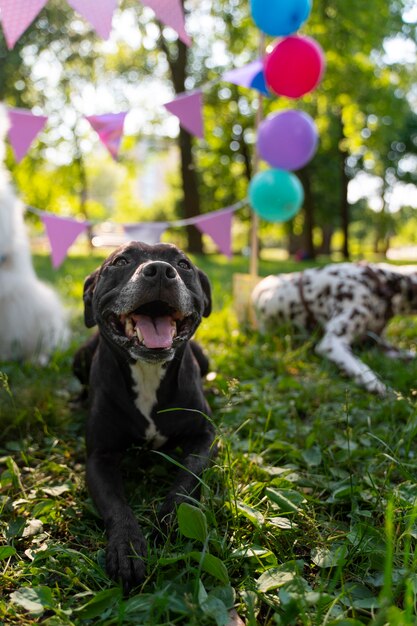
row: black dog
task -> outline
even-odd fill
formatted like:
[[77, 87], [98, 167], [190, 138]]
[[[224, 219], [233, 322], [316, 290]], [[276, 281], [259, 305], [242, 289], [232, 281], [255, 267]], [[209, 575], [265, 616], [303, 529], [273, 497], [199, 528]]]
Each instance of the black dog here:
[[211, 313], [211, 290], [207, 276], [200, 270], [174, 245], [166, 244], [149, 245], [132, 241], [113, 252], [102, 266], [87, 278], [84, 287], [85, 321], [88, 328], [98, 324], [99, 334], [79, 350], [75, 359], [74, 370], [84, 384], [89, 370], [89, 389], [90, 411], [87, 429], [87, 483], [92, 497], [104, 521], [108, 538], [106, 561], [108, 575], [121, 580], [126, 591], [141, 582], [145, 575], [146, 542], [141, 528], [125, 498], [119, 464], [128, 447], [146, 445], [154, 449], [182, 449], [181, 467], [159, 511], [159, 528], [167, 528], [177, 505], [198, 490], [199, 477], [213, 454], [214, 428], [207, 418], [209, 408], [203, 394], [201, 376], [207, 368], [207, 362], [199, 346], [190, 340], [203, 317]]

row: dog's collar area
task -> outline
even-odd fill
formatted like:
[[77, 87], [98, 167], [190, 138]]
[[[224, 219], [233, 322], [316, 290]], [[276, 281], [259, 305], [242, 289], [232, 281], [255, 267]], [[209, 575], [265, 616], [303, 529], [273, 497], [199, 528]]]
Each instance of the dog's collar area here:
[[305, 296], [304, 287], [304, 273], [305, 272], [301, 271], [299, 276], [298, 285], [298, 289], [301, 302], [305, 310], [307, 319], [306, 320], [306, 327], [310, 329], [314, 329], [317, 325], [317, 321], [314, 314], [311, 309], [307, 300]]

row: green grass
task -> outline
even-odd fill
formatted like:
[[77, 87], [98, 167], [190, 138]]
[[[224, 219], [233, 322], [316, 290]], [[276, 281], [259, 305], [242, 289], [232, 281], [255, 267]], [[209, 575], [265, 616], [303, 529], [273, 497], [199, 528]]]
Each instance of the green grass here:
[[[246, 272], [247, 260], [236, 258], [230, 263], [217, 256], [197, 260], [209, 275], [214, 287], [214, 312], [197, 333], [210, 357], [212, 372], [206, 385], [221, 450], [214, 466], [205, 473], [202, 500], [180, 508], [179, 532], [162, 547], [149, 546], [148, 578], [136, 594], [124, 599], [120, 588], [108, 579], [103, 568], [105, 541], [102, 527], [84, 485], [84, 411], [70, 405], [78, 386], [71, 374], [72, 353], [89, 332], [82, 327], [82, 280], [101, 260], [94, 256], [69, 258], [58, 272], [51, 272], [49, 258], [36, 257], [38, 273], [55, 283], [72, 310], [74, 340], [68, 350], [55, 356], [46, 368], [5, 363], [0, 366], [1, 463], [0, 492], [0, 564], [1, 570], [0, 623], [22, 625], [41, 623], [47, 625], [226, 625], [229, 608], [235, 606], [247, 625], [374, 625], [405, 626], [416, 624], [417, 566], [416, 402], [417, 363], [392, 362], [376, 349], [361, 351], [361, 357], [399, 392], [395, 398], [382, 400], [360, 389], [312, 352], [313, 338], [298, 336], [285, 327], [275, 336], [261, 337], [258, 333], [238, 326], [233, 309], [231, 290], [233, 272]], [[155, 513], [173, 469], [167, 460], [149, 453], [142, 468], [134, 460], [126, 465], [130, 499], [147, 535], [152, 531]], [[388, 332], [394, 342], [409, 348], [417, 343], [417, 320], [403, 318], [392, 321]], [[260, 273], [293, 269], [301, 265], [263, 262]]]

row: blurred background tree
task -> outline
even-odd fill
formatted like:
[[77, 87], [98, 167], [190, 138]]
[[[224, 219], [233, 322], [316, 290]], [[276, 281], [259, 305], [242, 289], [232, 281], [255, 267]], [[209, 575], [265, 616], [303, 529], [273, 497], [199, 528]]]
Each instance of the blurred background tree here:
[[[120, 0], [110, 41], [102, 42], [64, 0], [51, 0], [11, 52], [0, 38], [0, 98], [9, 105], [24, 107], [49, 116], [49, 123], [37, 144], [18, 166], [9, 152], [8, 162], [26, 202], [46, 210], [97, 220], [131, 221], [188, 217], [227, 206], [245, 197], [252, 170], [256, 134], [254, 128], [258, 97], [255, 91], [234, 86], [221, 80], [223, 72], [258, 58], [259, 34], [250, 16], [249, 1], [227, 0], [184, 0], [188, 30], [194, 42], [188, 49], [171, 30], [156, 22], [152, 11], [136, 0]], [[372, 249], [383, 254], [394, 235], [409, 233], [408, 220], [415, 220], [417, 159], [416, 36], [417, 9], [414, 0], [369, 0], [365, 5], [358, 0], [323, 0], [316, 3], [302, 31], [318, 40], [326, 54], [327, 67], [322, 83], [315, 91], [298, 101], [273, 97], [263, 99], [264, 115], [283, 108], [300, 108], [314, 117], [320, 133], [320, 146], [315, 158], [298, 174], [303, 182], [306, 197], [302, 213], [288, 225], [261, 225], [262, 245], [287, 245], [291, 254], [301, 250], [307, 257], [331, 253], [337, 246], [345, 258], [361, 249], [357, 242], [367, 240]], [[182, 91], [203, 88], [204, 100], [205, 141], [193, 139], [161, 105]], [[83, 115], [129, 110], [127, 129], [119, 161], [115, 164], [100, 146]], [[236, 250], [247, 245], [248, 208], [238, 212]], [[190, 226], [184, 244], [195, 253], [202, 249], [201, 233]], [[154, 170], [154, 194], [147, 192]]]

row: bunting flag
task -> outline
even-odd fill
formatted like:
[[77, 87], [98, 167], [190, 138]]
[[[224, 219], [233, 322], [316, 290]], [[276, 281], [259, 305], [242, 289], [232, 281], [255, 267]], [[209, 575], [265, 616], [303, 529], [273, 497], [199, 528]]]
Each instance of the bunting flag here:
[[181, 41], [188, 46], [191, 46], [191, 40], [185, 29], [185, 24], [183, 8], [180, 0], [143, 0], [141, 2], [153, 10], [158, 20], [164, 24], [174, 29], [177, 33]]
[[230, 207], [219, 211], [216, 211], [211, 214], [200, 216], [195, 220], [194, 224], [202, 233], [210, 236], [219, 249], [221, 253], [230, 258], [232, 255], [231, 240], [232, 220], [235, 207]]
[[256, 89], [266, 96], [270, 95], [265, 80], [263, 60], [259, 59], [240, 68], [229, 70], [222, 75], [222, 79], [225, 81], [230, 82], [236, 85]]
[[[125, 234], [129, 240], [141, 241], [150, 244], [158, 243], [163, 233], [167, 228], [194, 225], [204, 234], [209, 235], [222, 253], [229, 258], [232, 256], [231, 238], [233, 213], [248, 204], [246, 199], [228, 207], [210, 213], [180, 220], [160, 222], [146, 222], [127, 224], [122, 224]], [[44, 224], [50, 244], [53, 268], [58, 268], [65, 258], [69, 249], [79, 235], [92, 225], [90, 221], [81, 221], [70, 218], [66, 218], [28, 206], [25, 206], [27, 210], [39, 216]]]
[[8, 49], [12, 49], [17, 41], [34, 20], [46, 4], [48, 0], [0, 0], [0, 19], [4, 33], [5, 38]]
[[166, 222], [143, 222], [145, 223], [126, 225], [123, 226], [125, 233], [130, 240], [139, 241], [149, 244], [155, 244], [160, 242], [162, 236], [169, 224]]
[[20, 162], [26, 154], [29, 148], [36, 137], [43, 129], [48, 119], [46, 116], [34, 115], [31, 111], [22, 109], [10, 109], [8, 111], [8, 115], [10, 122], [10, 127], [8, 132], [8, 136], [17, 162]]
[[201, 138], [204, 138], [204, 131], [202, 111], [203, 102], [201, 89], [190, 93], [186, 92], [178, 95], [174, 100], [164, 104], [165, 108], [171, 113], [178, 117], [181, 126], [194, 135]]
[[90, 222], [83, 222], [69, 218], [65, 218], [42, 212], [41, 217], [45, 227], [51, 248], [52, 264], [54, 268], [58, 268], [62, 263], [66, 257], [68, 250], [82, 232], [86, 231]]
[[97, 133], [100, 140], [108, 150], [113, 158], [117, 160], [119, 150], [122, 137], [125, 118], [127, 114], [126, 112], [112, 114], [112, 113], [100, 115], [86, 116], [86, 118]]
[[113, 15], [118, 3], [118, 0], [67, 0], [68, 4], [89, 22], [98, 35], [104, 39], [108, 39], [111, 31], [112, 21]]

